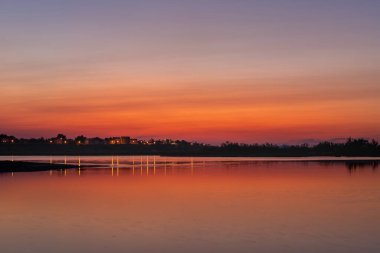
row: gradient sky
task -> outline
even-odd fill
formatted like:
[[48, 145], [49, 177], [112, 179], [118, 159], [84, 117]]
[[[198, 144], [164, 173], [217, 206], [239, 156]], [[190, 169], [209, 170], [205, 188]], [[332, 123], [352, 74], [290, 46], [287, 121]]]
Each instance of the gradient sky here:
[[215, 143], [224, 141], [289, 143], [314, 139], [331, 139], [351, 136], [380, 139], [380, 0], [221, 0], [102, 0], [0, 0], [0, 132], [25, 137], [51, 136], [61, 131], [71, 137], [81, 134], [96, 136], [128, 135], [137, 137], [176, 138]]

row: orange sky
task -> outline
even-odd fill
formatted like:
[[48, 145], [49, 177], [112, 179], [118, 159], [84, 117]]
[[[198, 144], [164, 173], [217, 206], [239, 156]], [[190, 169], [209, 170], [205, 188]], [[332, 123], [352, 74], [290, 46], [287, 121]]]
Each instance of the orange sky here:
[[[253, 142], [258, 141], [286, 142], [311, 138], [324, 139], [351, 136], [378, 137], [379, 118], [380, 114], [378, 98], [379, 88], [368, 82], [362, 86], [343, 83], [333, 77], [316, 79], [308, 86], [301, 85], [307, 78], [272, 79], [268, 77], [260, 80], [218, 81], [210, 82], [206, 85], [199, 81], [194, 81], [189, 84], [173, 85], [178, 81], [162, 80], [161, 84], [131, 85], [127, 83], [138, 83], [146, 80], [92, 80], [86, 84], [76, 85], [46, 86], [42, 89], [25, 89], [15, 86], [7, 87], [5, 97], [1, 102], [2, 127], [4, 132], [32, 136], [48, 136], [60, 132], [73, 136], [78, 134], [106, 136], [117, 135], [147, 136], [181, 138], [211, 142], [230, 140]], [[361, 82], [352, 77], [350, 82]], [[146, 83], [155, 81], [147, 79]]]
[[[245, 3], [239, 5], [226, 1], [216, 7], [198, 2], [166, 6], [167, 2], [162, 0], [163, 9], [153, 4], [130, 5], [111, 1], [103, 6], [94, 5], [89, 8], [74, 8], [86, 5], [80, 1], [68, 1], [60, 6], [46, 4], [42, 6], [26, 3], [16, 7], [10, 2], [6, 5], [5, 20], [0, 26], [7, 39], [0, 41], [2, 51], [0, 69], [0, 132], [25, 137], [51, 136], [61, 132], [71, 137], [81, 134], [95, 136], [127, 135], [137, 137], [176, 138], [214, 143], [226, 141], [284, 143], [348, 137], [380, 138], [379, 57], [380, 35], [376, 26], [378, 19], [370, 7], [357, 6], [353, 1], [348, 1], [343, 9], [337, 2], [328, 12], [323, 4], [304, 5], [287, 0], [288, 4], [280, 8], [274, 4]], [[125, 16], [123, 10], [131, 11], [134, 15]]]

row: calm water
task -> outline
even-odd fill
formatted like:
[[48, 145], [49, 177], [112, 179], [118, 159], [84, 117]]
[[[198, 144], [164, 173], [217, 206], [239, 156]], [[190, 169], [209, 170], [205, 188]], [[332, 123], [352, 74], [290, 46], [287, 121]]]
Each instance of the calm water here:
[[[0, 253], [17, 252], [81, 252], [230, 252], [380, 252], [380, 170], [375, 163], [336, 162], [307, 161], [303, 159], [286, 159], [282, 161], [244, 158], [185, 158], [137, 157], [92, 157], [80, 158], [82, 169], [24, 173], [0, 173]], [[79, 163], [79, 157], [13, 157], [14, 160], [41, 160], [53, 162]], [[100, 168], [85, 168], [89, 164], [99, 164]], [[12, 159], [7, 156], [0, 159]]]

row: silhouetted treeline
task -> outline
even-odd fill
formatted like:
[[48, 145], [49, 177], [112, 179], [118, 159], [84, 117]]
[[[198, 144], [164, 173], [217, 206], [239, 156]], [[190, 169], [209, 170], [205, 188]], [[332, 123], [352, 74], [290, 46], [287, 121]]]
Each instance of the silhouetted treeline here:
[[74, 139], [68, 139], [65, 135], [60, 134], [55, 137], [47, 139], [42, 138], [36, 139], [18, 139], [13, 136], [8, 136], [4, 134], [0, 136], [0, 155], [154, 155], [181, 156], [270, 156], [286, 157], [297, 156], [370, 156], [368, 157], [380, 156], [380, 147], [378, 142], [374, 140], [358, 139], [354, 139], [350, 138], [344, 143], [322, 142], [314, 146], [310, 146], [306, 144], [300, 145], [251, 144], [245, 144], [226, 142], [218, 146], [180, 140], [139, 140], [128, 137], [112, 137], [103, 139], [98, 137], [92, 138], [88, 138], [84, 136], [79, 136]]
[[223, 153], [239, 153], [243, 155], [247, 154], [256, 154], [253, 156], [268, 156], [265, 154], [270, 154], [274, 156], [380, 156], [380, 148], [379, 144], [376, 140], [356, 139], [348, 138], [346, 142], [344, 143], [322, 142], [314, 146], [310, 146], [306, 144], [298, 145], [282, 145], [282, 146], [271, 144], [253, 144], [253, 145], [233, 143], [225, 143], [221, 145], [220, 150]]

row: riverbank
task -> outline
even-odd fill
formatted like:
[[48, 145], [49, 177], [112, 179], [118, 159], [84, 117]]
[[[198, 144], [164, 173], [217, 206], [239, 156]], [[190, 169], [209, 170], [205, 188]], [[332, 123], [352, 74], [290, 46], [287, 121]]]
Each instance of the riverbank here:
[[247, 145], [231, 144], [219, 146], [203, 145], [184, 145], [180, 144], [176, 145], [130, 145], [126, 144], [114, 145], [82, 145], [68, 144], [64, 145], [39, 143], [33, 144], [14, 143], [14, 144], [0, 144], [0, 155], [7, 156], [22, 156], [39, 155], [66, 156], [75, 155], [79, 156], [104, 155], [144, 155], [175, 156], [179, 157], [183, 156], [202, 157], [318, 157], [322, 156], [337, 157], [380, 157], [380, 145], [366, 142], [364, 143], [351, 141], [344, 144], [322, 144], [315, 146], [307, 146], [303, 145], [293, 146], [280, 146], [268, 144], [266, 145]]
[[41, 171], [56, 170], [78, 168], [78, 165], [64, 164], [57, 164], [43, 163], [33, 162], [13, 161], [0, 161], [0, 173], [13, 172], [22, 172]]

